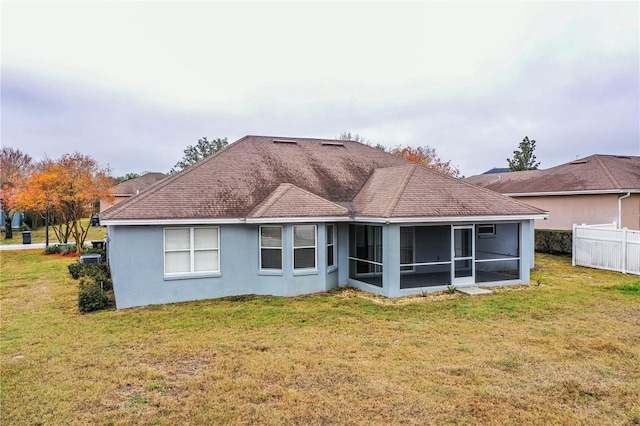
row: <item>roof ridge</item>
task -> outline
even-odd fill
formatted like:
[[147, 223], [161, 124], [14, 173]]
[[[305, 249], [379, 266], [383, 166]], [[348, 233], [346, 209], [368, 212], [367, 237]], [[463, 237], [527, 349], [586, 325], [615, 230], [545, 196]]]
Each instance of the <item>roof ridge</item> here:
[[612, 173], [599, 156], [600, 155], [594, 155], [594, 157], [599, 165], [616, 188], [621, 188], [621, 184], [620, 184]]
[[413, 175], [415, 171], [418, 166], [417, 164], [409, 165], [400, 167], [407, 167], [407, 168], [401, 182], [384, 212], [383, 217], [390, 217], [393, 213], [408, 183]]
[[[271, 192], [265, 199], [273, 198], [267, 202], [254, 212], [253, 211], [248, 214], [258, 217], [262, 215], [264, 212], [270, 208], [288, 192], [296, 185], [289, 183], [281, 183], [278, 187]], [[272, 196], [276, 191], [280, 191], [279, 195], [272, 197]]]

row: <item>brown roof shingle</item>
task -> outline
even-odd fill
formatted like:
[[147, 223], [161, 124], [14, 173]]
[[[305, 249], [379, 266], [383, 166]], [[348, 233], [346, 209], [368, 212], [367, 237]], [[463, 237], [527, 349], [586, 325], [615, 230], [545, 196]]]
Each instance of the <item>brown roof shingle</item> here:
[[640, 190], [640, 157], [630, 156], [600, 155], [594, 155], [580, 159], [548, 169], [472, 176], [465, 181], [505, 194], [517, 194], [567, 192], [611, 191], [620, 192], [626, 190]]
[[135, 195], [139, 192], [141, 192], [157, 182], [165, 178], [165, 174], [157, 172], [150, 172], [136, 178], [125, 181], [111, 188], [112, 195], [117, 196], [131, 196]]
[[101, 214], [101, 220], [141, 220], [310, 217], [329, 216], [409, 217], [503, 215], [537, 215], [544, 212], [500, 195], [424, 168], [379, 150], [357, 142], [301, 138], [287, 139], [259, 136], [247, 136], [184, 171], [169, 177], [138, 196], [117, 205]]

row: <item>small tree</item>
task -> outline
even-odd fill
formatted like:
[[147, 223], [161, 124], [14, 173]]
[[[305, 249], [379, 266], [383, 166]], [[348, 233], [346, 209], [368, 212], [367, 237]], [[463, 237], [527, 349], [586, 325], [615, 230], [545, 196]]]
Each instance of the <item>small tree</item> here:
[[416, 163], [431, 169], [457, 178], [461, 177], [459, 169], [453, 165], [452, 166], [451, 160], [447, 161], [442, 160], [437, 153], [435, 148], [429, 146], [429, 145], [413, 148], [409, 146], [403, 147], [399, 145], [392, 149], [391, 149], [390, 153], [399, 157]]
[[536, 170], [540, 164], [540, 162], [536, 162], [536, 157], [533, 153], [535, 149], [536, 141], [534, 140], [529, 140], [528, 136], [524, 136], [526, 137], [520, 142], [518, 150], [513, 151], [513, 159], [507, 159], [508, 165], [510, 170], [513, 171]]
[[130, 180], [135, 179], [141, 176], [140, 174], [133, 172], [131, 172], [124, 175], [125, 176], [116, 177], [115, 180], [117, 184]]
[[201, 160], [219, 151], [228, 145], [227, 137], [220, 139], [220, 138], [209, 141], [206, 137], [201, 138], [196, 145], [190, 145], [185, 148], [183, 159], [177, 163], [169, 172], [171, 175], [187, 168]]
[[3, 147], [0, 151], [0, 204], [2, 208], [5, 224], [5, 239], [12, 239], [12, 221], [17, 208], [16, 203], [16, 199], [20, 193], [24, 188], [24, 183], [29, 174], [32, 159], [28, 154], [22, 153], [19, 149], [15, 149], [8, 147]]
[[60, 242], [67, 242], [70, 236], [75, 239], [77, 252], [81, 253], [90, 226], [89, 222], [85, 227], [80, 220], [89, 216], [91, 208], [96, 201], [102, 199], [112, 200], [110, 189], [112, 185], [108, 167], [102, 167], [91, 157], [78, 153], [64, 155], [58, 161], [47, 161], [41, 164], [26, 182], [26, 189], [17, 200], [20, 206], [41, 212], [52, 212], [58, 223], [54, 228]]

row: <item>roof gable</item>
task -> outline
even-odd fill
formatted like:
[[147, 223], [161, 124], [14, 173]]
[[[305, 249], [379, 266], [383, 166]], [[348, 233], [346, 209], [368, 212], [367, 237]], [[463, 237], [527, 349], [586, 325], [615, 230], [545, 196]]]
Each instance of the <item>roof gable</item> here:
[[359, 216], [390, 218], [433, 217], [490, 216], [544, 214], [545, 212], [492, 191], [469, 184], [454, 178], [417, 165], [409, 164], [404, 166], [376, 170], [361, 191], [354, 202], [354, 207]]
[[295, 217], [323, 217], [350, 216], [350, 210], [346, 208], [295, 186], [289, 183], [283, 183], [249, 213], [247, 218], [272, 218]]

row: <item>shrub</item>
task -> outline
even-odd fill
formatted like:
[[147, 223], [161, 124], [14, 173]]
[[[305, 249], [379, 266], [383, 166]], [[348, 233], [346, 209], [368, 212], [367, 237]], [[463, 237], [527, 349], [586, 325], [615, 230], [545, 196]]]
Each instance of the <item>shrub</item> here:
[[556, 230], [536, 229], [535, 232], [535, 252], [564, 255], [570, 255], [572, 252], [572, 231], [568, 230]]
[[83, 254], [100, 254], [101, 256], [101, 260], [102, 262], [106, 262], [106, 251], [105, 249], [101, 249], [89, 247], [87, 247], [83, 249]]
[[80, 311], [85, 313], [103, 309], [108, 306], [109, 299], [105, 290], [91, 277], [80, 277], [79, 280], [78, 306]]
[[76, 244], [71, 244], [62, 243], [58, 244], [52, 244], [45, 248], [45, 254], [59, 254], [66, 255], [71, 254], [76, 252]]
[[61, 251], [60, 253], [64, 255], [75, 253], [76, 253], [76, 244], [61, 244], [60, 247], [61, 247]]
[[108, 265], [104, 263], [97, 264], [95, 263], [84, 263], [76, 262], [68, 265], [69, 272], [73, 279], [80, 279], [83, 277], [87, 277], [92, 279], [106, 290], [108, 291], [112, 289], [112, 282]]
[[52, 244], [48, 246], [45, 249], [44, 253], [48, 255], [51, 254], [59, 254], [60, 252], [60, 245], [56, 244]]
[[31, 231], [31, 228], [25, 223], [23, 223], [20, 227], [20, 231]]

